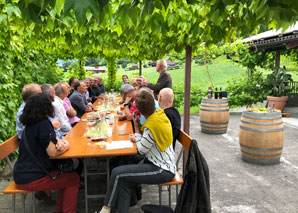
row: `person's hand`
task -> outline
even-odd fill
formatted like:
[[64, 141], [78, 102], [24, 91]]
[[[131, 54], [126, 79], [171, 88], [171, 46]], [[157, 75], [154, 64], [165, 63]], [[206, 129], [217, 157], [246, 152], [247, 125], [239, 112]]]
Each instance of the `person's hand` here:
[[130, 134], [129, 136], [129, 140], [132, 142], [136, 142], [136, 139], [134, 134]]
[[131, 101], [132, 97], [128, 97], [130, 96], [126, 97], [126, 98], [124, 103], [127, 104]]
[[149, 82], [147, 79], [144, 79], [143, 81], [143, 85], [147, 86]]
[[89, 106], [88, 106], [85, 111], [86, 112], [91, 112], [92, 110], [93, 109]]

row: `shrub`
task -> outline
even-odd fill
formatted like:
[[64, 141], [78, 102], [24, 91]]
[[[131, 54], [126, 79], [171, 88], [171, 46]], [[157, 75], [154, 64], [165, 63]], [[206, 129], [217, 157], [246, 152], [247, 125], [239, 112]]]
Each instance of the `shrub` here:
[[250, 106], [257, 103], [258, 102], [263, 102], [269, 94], [271, 92], [268, 89], [266, 80], [260, 71], [256, 71], [250, 76], [248, 76], [246, 72], [242, 73], [242, 77], [236, 77], [231, 80], [228, 81], [228, 85], [227, 90], [229, 92], [228, 97], [230, 107], [235, 107]]
[[[207, 91], [204, 91], [201, 86], [201, 84], [192, 83], [191, 87], [191, 91], [190, 104], [191, 107], [200, 105], [202, 98], [203, 96], [204, 98], [207, 94]], [[178, 108], [183, 105], [184, 105], [184, 82], [180, 82], [180, 83], [175, 84], [173, 88], [173, 91], [175, 95], [174, 104], [175, 107]]]

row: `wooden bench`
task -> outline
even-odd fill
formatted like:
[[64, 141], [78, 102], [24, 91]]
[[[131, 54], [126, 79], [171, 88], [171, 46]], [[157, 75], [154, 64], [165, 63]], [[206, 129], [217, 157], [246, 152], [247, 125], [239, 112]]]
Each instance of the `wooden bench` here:
[[[22, 196], [22, 211], [25, 212], [25, 201], [26, 195], [32, 193], [33, 205], [33, 212], [36, 212], [35, 205], [35, 196], [34, 192], [30, 191], [27, 191], [18, 189], [14, 181], [12, 180], [9, 184], [3, 191], [4, 194], [12, 194], [12, 212], [15, 212], [15, 195], [17, 194], [21, 194]], [[19, 147], [20, 142], [17, 136], [17, 135], [14, 136], [4, 142], [0, 144], [0, 160], [6, 158], [6, 160], [11, 170], [11, 172], [13, 172], [13, 168], [10, 160], [8, 156], [13, 152]]]
[[[161, 205], [162, 201], [161, 195], [163, 190], [162, 189], [163, 186], [167, 186], [168, 195], [169, 203], [170, 208], [171, 206], [171, 187], [172, 185], [176, 185], [176, 201], [178, 198], [178, 186], [183, 184], [184, 182], [182, 177], [179, 173], [179, 163], [181, 158], [184, 151], [185, 149], [188, 153], [192, 139], [191, 137], [182, 130], [180, 130], [180, 132], [178, 140], [182, 146], [181, 150], [179, 153], [176, 163], [177, 171], [175, 176], [172, 181], [158, 185], [159, 187], [159, 205]], [[184, 167], [185, 166], [183, 166], [182, 171]]]

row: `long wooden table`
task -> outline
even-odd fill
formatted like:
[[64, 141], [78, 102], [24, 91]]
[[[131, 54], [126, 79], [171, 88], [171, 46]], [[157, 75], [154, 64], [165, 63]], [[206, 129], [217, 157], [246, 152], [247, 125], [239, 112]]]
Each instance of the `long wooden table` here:
[[[104, 196], [88, 195], [87, 188], [87, 164], [86, 166], [87, 158], [94, 157], [107, 157], [107, 183], [109, 179], [109, 157], [114, 156], [137, 155], [137, 150], [136, 145], [137, 144], [133, 143], [133, 148], [116, 149], [112, 150], [106, 150], [106, 146], [100, 146], [95, 143], [99, 141], [91, 141], [86, 137], [84, 135], [88, 126], [88, 121], [82, 121], [86, 116], [86, 112], [81, 119], [71, 131], [66, 135], [65, 140], [69, 141], [70, 145], [69, 150], [62, 154], [56, 157], [55, 159], [78, 158], [84, 158], [84, 168], [85, 190], [85, 207], [86, 213], [88, 212], [88, 197], [92, 198]], [[129, 134], [133, 133], [132, 126], [130, 121], [119, 121], [116, 117], [113, 127], [112, 137], [109, 137], [104, 141], [107, 142], [125, 140], [129, 140]], [[98, 99], [93, 105], [93, 109], [102, 104], [102, 100]]]

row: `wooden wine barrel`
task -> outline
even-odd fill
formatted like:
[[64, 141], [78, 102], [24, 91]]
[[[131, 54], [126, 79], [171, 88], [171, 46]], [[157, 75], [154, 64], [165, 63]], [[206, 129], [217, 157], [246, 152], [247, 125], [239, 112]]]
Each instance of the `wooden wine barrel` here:
[[219, 99], [213, 99], [203, 98], [202, 101], [200, 108], [200, 117], [201, 131], [205, 133], [212, 134], [222, 134], [226, 133], [228, 125], [229, 119], [229, 109], [228, 102], [227, 98]]
[[270, 113], [264, 112], [250, 112], [244, 111], [242, 114], [239, 133], [239, 142], [243, 160], [251, 163], [268, 165], [275, 164], [279, 163], [282, 152], [284, 141], [284, 127], [281, 112], [274, 112]]

